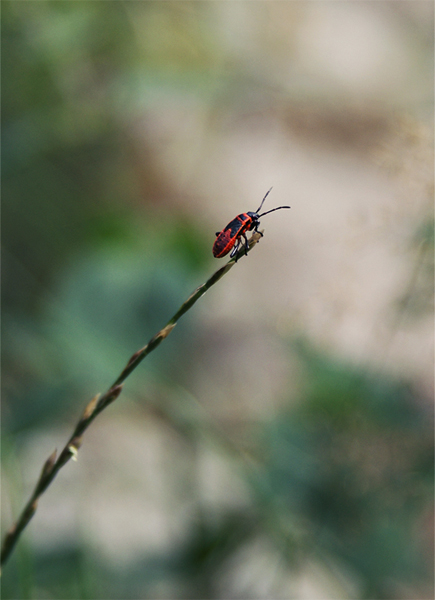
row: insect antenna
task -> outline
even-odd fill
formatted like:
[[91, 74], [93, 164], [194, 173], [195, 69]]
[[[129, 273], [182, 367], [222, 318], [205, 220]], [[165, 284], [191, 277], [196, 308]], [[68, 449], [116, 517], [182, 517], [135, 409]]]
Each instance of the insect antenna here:
[[262, 207], [265, 200], [268, 195], [272, 189], [272, 186], [267, 192], [264, 197], [259, 207], [255, 212], [258, 213], [261, 208]]
[[277, 207], [259, 215], [258, 214], [258, 218], [259, 218], [265, 215], [280, 209], [289, 209], [292, 207], [288, 206], [279, 206], [281, 207]]

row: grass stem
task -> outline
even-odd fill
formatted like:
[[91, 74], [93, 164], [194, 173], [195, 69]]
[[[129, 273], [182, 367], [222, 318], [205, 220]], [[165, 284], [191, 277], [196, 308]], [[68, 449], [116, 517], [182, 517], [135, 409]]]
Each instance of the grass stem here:
[[[146, 356], [152, 351], [171, 333], [178, 321], [204, 294], [228, 272], [245, 252], [244, 245], [234, 258], [218, 270], [204, 283], [193, 292], [169, 321], [145, 346], [132, 355], [126, 366], [107, 391], [102, 395], [96, 395], [87, 405], [66, 445], [58, 456], [56, 450], [47, 458], [33, 492], [17, 520], [7, 533], [4, 539], [1, 551], [1, 565], [5, 564], [12, 552], [21, 534], [35, 514], [40, 496], [44, 493], [56, 476], [59, 471], [70, 459], [77, 460], [78, 451], [82, 443], [82, 436], [95, 418], [101, 412], [119, 396], [122, 390], [124, 382]], [[261, 237], [261, 233], [254, 232], [249, 241], [249, 252]]]

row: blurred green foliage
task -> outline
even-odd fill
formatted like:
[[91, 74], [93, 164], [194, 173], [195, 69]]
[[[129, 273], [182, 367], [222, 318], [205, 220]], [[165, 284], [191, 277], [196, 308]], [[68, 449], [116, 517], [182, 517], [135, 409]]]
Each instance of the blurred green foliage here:
[[[131, 114], [142, 104], [183, 93], [210, 96], [219, 88], [220, 77], [229, 79], [236, 102], [241, 85], [251, 94], [252, 72], [225, 71], [206, 11], [206, 3], [172, 2], [2, 2], [2, 12], [3, 300], [3, 459], [8, 466], [26, 434], [51, 421], [75, 418], [78, 400], [110, 385], [132, 352], [144, 344], [168, 319], [203, 277], [210, 258], [210, 244], [195, 218], [164, 203], [172, 188], [154, 160], [152, 146], [145, 148], [139, 161], [129, 128]], [[305, 385], [298, 404], [289, 396], [288, 408], [254, 429], [251, 457], [256, 467], [243, 463], [242, 473], [250, 492], [250, 509], [223, 511], [218, 517], [199, 507], [184, 540], [165, 554], [137, 556], [136, 562], [116, 572], [84, 544], [70, 540], [43, 555], [28, 556], [24, 539], [3, 575], [2, 598], [113, 598], [164, 597], [167, 584], [183, 598], [213, 598], [223, 565], [259, 536], [266, 536], [279, 550], [282, 568], [296, 571], [306, 557], [343, 564], [359, 586], [363, 598], [396, 598], [401, 585], [430, 585], [431, 572], [426, 525], [432, 512], [433, 447], [432, 417], [414, 385], [337, 360], [312, 348], [308, 343], [296, 343], [289, 351], [288, 361], [297, 361]], [[191, 359], [187, 350], [189, 325], [180, 326], [163, 353], [154, 353], [128, 385], [133, 397], [146, 383], [183, 381]], [[431, 309], [432, 291], [427, 285], [433, 246], [433, 226], [425, 223], [416, 237], [416, 246], [425, 248], [423, 265], [408, 293], [398, 300], [398, 308], [418, 314]], [[156, 405], [180, 437], [195, 449], [203, 423], [192, 414], [178, 423], [175, 409]], [[133, 34], [134, 19], [140, 19], [143, 34], [139, 40]]]
[[[358, 368], [318, 354], [302, 343], [298, 350], [307, 370], [307, 386], [300, 406], [265, 428], [263, 450], [267, 456], [266, 468], [273, 493], [281, 497], [293, 516], [303, 521], [313, 537], [318, 553], [340, 557], [364, 582], [366, 598], [395, 598], [393, 582], [403, 580], [416, 584], [430, 576], [430, 560], [419, 544], [416, 522], [428, 510], [433, 482], [433, 448], [432, 415], [421, 410], [418, 392], [405, 383], [390, 380], [383, 375]], [[421, 534], [425, 525], [421, 522]]]
[[[120, 370], [128, 356], [157, 331], [196, 284], [204, 266], [205, 235], [188, 216], [147, 206], [148, 200], [139, 192], [142, 184], [159, 198], [163, 189], [150, 162], [147, 172], [137, 172], [133, 144], [127, 139], [116, 101], [117, 81], [138, 66], [138, 55], [131, 45], [131, 20], [122, 3], [99, 4], [59, 2], [24, 3], [4, 2], [2, 23], [3, 77], [2, 145], [3, 149], [3, 366], [9, 375], [2, 380], [9, 399], [4, 409], [8, 428], [14, 429], [38, 423], [59, 406], [58, 399], [76, 396], [75, 373], [89, 374], [90, 380], [82, 380], [82, 389], [97, 382], [100, 388]], [[126, 102], [126, 121], [137, 97]], [[115, 333], [118, 344], [109, 343]], [[150, 2], [151, 13], [157, 7]]]
[[[105, 564], [79, 547], [67, 547], [33, 558], [36, 589], [50, 589], [55, 597], [132, 598], [143, 597], [143, 590], [149, 589], [155, 598], [160, 585], [170, 582], [178, 589], [180, 598], [214, 598], [221, 569], [231, 557], [261, 536], [269, 537], [279, 550], [283, 568], [296, 569], [306, 557], [317, 557], [326, 564], [339, 562], [361, 585], [361, 598], [389, 599], [397, 596], [398, 582], [417, 586], [430, 578], [432, 564], [420, 537], [427, 537], [425, 521], [430, 516], [433, 481], [433, 435], [430, 416], [419, 409], [418, 393], [407, 385], [321, 355], [306, 344], [297, 343], [296, 347], [301, 365], [307, 371], [306, 386], [299, 405], [258, 426], [255, 443], [255, 467], [246, 462], [243, 470], [252, 498], [250, 510], [228, 510], [216, 515], [199, 510], [187, 538], [167, 554], [139, 556], [122, 574], [110, 572]], [[5, 574], [3, 598], [13, 597], [14, 562]], [[176, 431], [195, 447], [196, 434], [192, 424]], [[78, 595], [81, 588], [88, 590], [86, 594]]]

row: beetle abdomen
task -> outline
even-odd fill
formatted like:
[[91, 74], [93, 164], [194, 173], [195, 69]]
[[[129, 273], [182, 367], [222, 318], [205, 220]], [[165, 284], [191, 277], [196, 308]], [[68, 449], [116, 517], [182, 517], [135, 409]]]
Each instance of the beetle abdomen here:
[[251, 220], [249, 216], [244, 213], [242, 213], [235, 218], [220, 232], [215, 241], [212, 249], [214, 257], [220, 258], [228, 254], [233, 247], [239, 236], [246, 231], [246, 221], [250, 222]]

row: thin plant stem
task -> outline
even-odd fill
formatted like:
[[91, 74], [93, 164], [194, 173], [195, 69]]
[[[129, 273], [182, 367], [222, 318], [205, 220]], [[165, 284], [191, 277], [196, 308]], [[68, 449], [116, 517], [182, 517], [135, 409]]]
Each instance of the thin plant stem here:
[[[78, 451], [82, 443], [83, 434], [97, 416], [100, 413], [120, 395], [124, 382], [146, 356], [151, 352], [171, 333], [178, 321], [197, 301], [234, 266], [235, 262], [246, 252], [243, 246], [231, 260], [218, 270], [204, 283], [193, 292], [174, 315], [160, 331], [150, 339], [147, 345], [134, 353], [123, 370], [110, 387], [103, 395], [98, 394], [88, 403], [73, 432], [61, 453], [57, 457], [57, 449], [52, 453], [45, 462], [34, 490], [19, 517], [7, 533], [4, 539], [1, 551], [1, 565], [5, 564], [12, 552], [21, 534], [35, 514], [40, 496], [45, 492], [60, 470], [70, 459], [77, 460]], [[247, 251], [251, 250], [261, 237], [262, 232], [254, 232], [250, 239]]]

